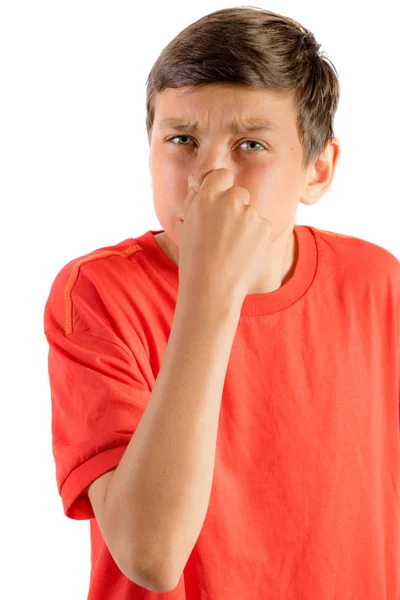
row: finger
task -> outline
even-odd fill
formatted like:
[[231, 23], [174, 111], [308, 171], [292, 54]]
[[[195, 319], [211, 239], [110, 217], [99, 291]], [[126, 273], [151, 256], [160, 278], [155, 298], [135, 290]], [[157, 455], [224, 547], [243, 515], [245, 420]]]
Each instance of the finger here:
[[185, 218], [186, 214], [189, 209], [192, 202], [198, 191], [199, 187], [194, 181], [191, 177], [189, 177], [188, 184], [188, 189], [183, 205], [183, 219]]

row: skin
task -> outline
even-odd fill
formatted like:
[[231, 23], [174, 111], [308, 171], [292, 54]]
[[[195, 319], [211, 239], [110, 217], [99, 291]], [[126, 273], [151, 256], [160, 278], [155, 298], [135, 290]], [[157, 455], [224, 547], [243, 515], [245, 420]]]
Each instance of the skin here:
[[[268, 293], [281, 287], [292, 277], [298, 256], [297, 240], [294, 230], [298, 202], [309, 205], [317, 203], [331, 185], [340, 152], [340, 145], [337, 138], [331, 138], [318, 159], [307, 170], [301, 171], [303, 151], [297, 131], [295, 107], [292, 93], [285, 93], [251, 89], [246, 86], [233, 84], [211, 84], [188, 93], [187, 88], [169, 88], [156, 95], [154, 124], [150, 141], [150, 156], [149, 163], [152, 181], [154, 207], [163, 232], [155, 236], [156, 241], [174, 264], [179, 266], [179, 233], [182, 225], [178, 219], [183, 216], [183, 205], [188, 189], [188, 180], [191, 175], [199, 186], [208, 172], [221, 168], [230, 168], [234, 175], [234, 184], [248, 189], [252, 203], [260, 214], [272, 223], [272, 234], [268, 258], [260, 268], [260, 278], [248, 294]], [[231, 133], [226, 128], [226, 123], [232, 118], [269, 118], [280, 131]], [[179, 131], [170, 126], [162, 128], [159, 121], [170, 117], [199, 122], [199, 130], [194, 133], [187, 130]]]

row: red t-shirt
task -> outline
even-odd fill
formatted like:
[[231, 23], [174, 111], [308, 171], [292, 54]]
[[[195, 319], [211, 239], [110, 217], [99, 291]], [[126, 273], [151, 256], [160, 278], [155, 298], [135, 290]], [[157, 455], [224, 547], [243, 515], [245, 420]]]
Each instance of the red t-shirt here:
[[[384, 600], [397, 600], [400, 589], [400, 487], [399, 368], [400, 262], [388, 250], [364, 240], [307, 226], [294, 226], [298, 241], [298, 261], [292, 278], [275, 292], [246, 296], [233, 343], [222, 396], [212, 490], [205, 522], [176, 588], [167, 594], [170, 600]], [[158, 245], [153, 235], [159, 230], [103, 248], [67, 263], [54, 279], [44, 312], [45, 335], [48, 341], [52, 415], [52, 439], [58, 488], [67, 518], [90, 521], [92, 567], [88, 600], [149, 600], [160, 596], [130, 581], [118, 568], [103, 540], [85, 489], [95, 479], [118, 465], [146, 407], [161, 366], [171, 328], [178, 291], [178, 268]]]

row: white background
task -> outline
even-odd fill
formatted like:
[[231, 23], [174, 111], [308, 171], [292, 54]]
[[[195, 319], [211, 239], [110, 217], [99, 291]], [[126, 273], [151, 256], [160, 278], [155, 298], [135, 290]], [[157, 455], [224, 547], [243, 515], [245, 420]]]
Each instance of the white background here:
[[[153, 208], [146, 127], [145, 86], [148, 74], [162, 49], [187, 25], [213, 11], [240, 4], [204, 1], [198, 3], [113, 1], [5, 1], [0, 3], [0, 94], [1, 318], [1, 506], [2, 574], [0, 578], [0, 596], [7, 600], [27, 598], [86, 599], [89, 585], [90, 565], [89, 521], [73, 521], [65, 516], [57, 488], [51, 442], [51, 408], [47, 366], [48, 345], [43, 332], [43, 311], [54, 277], [68, 261], [99, 248], [161, 228]], [[399, 178], [400, 103], [398, 94], [399, 62], [399, 25], [394, 13], [396, 1], [382, 0], [374, 6], [363, 2], [260, 1], [256, 6], [293, 17], [313, 32], [339, 73], [341, 97], [333, 131], [343, 147], [333, 185], [316, 206], [299, 205], [296, 222], [366, 239], [400, 256], [398, 228], [400, 209]]]

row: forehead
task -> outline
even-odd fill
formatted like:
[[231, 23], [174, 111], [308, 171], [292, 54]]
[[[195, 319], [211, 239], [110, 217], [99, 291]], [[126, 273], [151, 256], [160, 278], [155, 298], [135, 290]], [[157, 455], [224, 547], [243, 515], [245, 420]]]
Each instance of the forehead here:
[[154, 127], [161, 128], [190, 125], [193, 131], [202, 126], [206, 126], [209, 120], [226, 123], [230, 130], [235, 130], [239, 131], [240, 125], [247, 126], [248, 131], [262, 129], [278, 133], [286, 129], [291, 122], [295, 122], [295, 114], [292, 92], [278, 92], [270, 90], [255, 90], [246, 86], [234, 84], [210, 84], [200, 88], [168, 88], [155, 95], [155, 106]]

